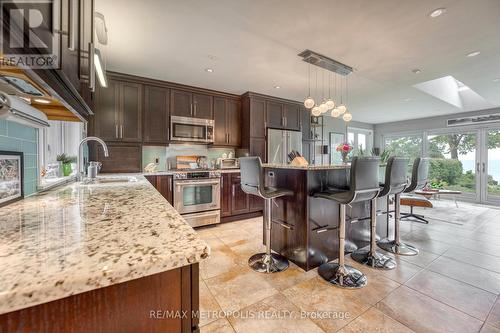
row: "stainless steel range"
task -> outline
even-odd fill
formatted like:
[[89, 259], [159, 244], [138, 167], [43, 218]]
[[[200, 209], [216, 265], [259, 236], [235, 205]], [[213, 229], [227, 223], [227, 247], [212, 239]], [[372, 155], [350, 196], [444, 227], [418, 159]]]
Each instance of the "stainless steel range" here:
[[174, 173], [173, 178], [174, 190], [173, 197], [174, 207], [186, 220], [192, 227], [196, 227], [206, 225], [220, 223], [220, 178], [221, 176], [219, 171], [210, 171], [186, 171]]

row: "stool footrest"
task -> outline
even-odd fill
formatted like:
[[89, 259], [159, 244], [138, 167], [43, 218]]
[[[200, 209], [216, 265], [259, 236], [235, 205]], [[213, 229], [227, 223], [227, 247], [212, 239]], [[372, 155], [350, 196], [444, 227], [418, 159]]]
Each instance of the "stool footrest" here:
[[356, 269], [350, 266], [346, 265], [341, 266], [336, 263], [326, 263], [321, 265], [318, 269], [318, 274], [325, 280], [336, 286], [343, 288], [350, 289], [358, 289], [364, 287], [367, 283], [367, 278], [363, 273]]
[[415, 247], [409, 244], [403, 243], [396, 243], [396, 241], [394, 240], [384, 239], [380, 241], [377, 244], [380, 248], [388, 252], [390, 252], [398, 255], [411, 256], [417, 255], [420, 251]]
[[396, 268], [396, 262], [391, 258], [381, 253], [375, 251], [371, 251], [371, 250], [367, 248], [362, 248], [364, 249], [359, 249], [350, 254], [353, 260], [367, 266], [378, 269], [390, 270]]
[[281, 272], [285, 270], [289, 267], [289, 263], [287, 259], [281, 255], [276, 253], [271, 253], [270, 255], [265, 253], [259, 253], [251, 256], [248, 261], [249, 266], [256, 272], [265, 273], [274, 273]]

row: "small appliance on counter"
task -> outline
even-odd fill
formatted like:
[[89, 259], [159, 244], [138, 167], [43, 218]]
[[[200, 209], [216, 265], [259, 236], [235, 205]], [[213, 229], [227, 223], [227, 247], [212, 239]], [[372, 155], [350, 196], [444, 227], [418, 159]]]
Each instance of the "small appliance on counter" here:
[[188, 156], [176, 156], [176, 169], [182, 170], [183, 169], [207, 169], [208, 167], [208, 162], [206, 156], [201, 156], [192, 155]]
[[239, 163], [237, 158], [223, 158], [223, 157], [217, 159], [217, 168], [222, 169], [235, 169], [239, 168]]

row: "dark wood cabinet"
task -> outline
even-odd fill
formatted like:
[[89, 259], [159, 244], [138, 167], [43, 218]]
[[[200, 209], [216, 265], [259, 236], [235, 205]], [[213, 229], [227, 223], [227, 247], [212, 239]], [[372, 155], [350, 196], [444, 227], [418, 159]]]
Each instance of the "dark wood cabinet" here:
[[98, 145], [96, 149], [96, 160], [102, 163], [101, 172], [106, 173], [138, 172], [141, 172], [142, 154], [141, 146], [137, 144], [133, 145], [123, 144], [108, 144], [109, 157], [104, 157], [104, 153], [101, 145]]
[[114, 80], [110, 78], [108, 81], [108, 88], [98, 87], [96, 95], [96, 106], [94, 124], [95, 135], [106, 141], [142, 142], [142, 101], [143, 95], [142, 91], [143, 87], [141, 84], [130, 82]]
[[215, 97], [213, 101], [214, 109], [215, 132], [214, 141], [214, 146], [226, 146], [239, 147], [241, 143], [241, 105], [239, 101], [220, 97]]
[[301, 130], [301, 125], [302, 121], [301, 116], [301, 105], [297, 104], [286, 103], [283, 108], [284, 128], [291, 130]]
[[221, 179], [221, 217], [226, 218], [231, 218], [231, 220], [243, 219], [249, 217], [249, 214], [254, 214], [253, 216], [257, 216], [262, 212], [264, 204], [261, 198], [251, 195], [246, 194], [241, 188], [241, 177], [239, 172], [233, 173], [223, 173]]
[[145, 176], [146, 178], [158, 191], [172, 206], [173, 202], [173, 177], [170, 175], [157, 175], [153, 176]]
[[174, 116], [193, 117], [193, 106], [192, 93], [186, 91], [178, 90], [171, 90], [171, 114]]
[[207, 119], [213, 119], [213, 97], [209, 95], [205, 94], [198, 94], [187, 91], [179, 90], [172, 90], [171, 97], [171, 114], [175, 116], [190, 117], [200, 118]]
[[193, 94], [193, 116], [196, 118], [210, 119], [214, 119], [213, 110], [213, 97], [209, 95], [203, 94]]
[[231, 182], [231, 174], [229, 173], [225, 173], [221, 175], [221, 196], [220, 194], [221, 200], [221, 217], [228, 217], [232, 215], [231, 206], [232, 197], [231, 190], [232, 185]]
[[79, 32], [79, 17], [80, 13], [79, 2], [78, 0], [61, 0], [60, 4], [61, 18], [60, 58], [60, 70], [66, 76], [69, 81], [78, 92], [81, 88], [80, 77], [80, 62], [79, 41], [80, 37]]
[[144, 143], [165, 144], [169, 142], [169, 125], [170, 103], [170, 90], [162, 87], [146, 85], [144, 88], [144, 117], [143, 140]]
[[263, 138], [266, 136], [266, 105], [264, 100], [259, 99], [251, 98], [250, 103], [250, 111], [249, 109], [250, 115], [250, 137]]
[[231, 173], [231, 211], [233, 215], [236, 215], [248, 213], [250, 208], [249, 201], [249, 197], [241, 188], [241, 177], [239, 173]]
[[267, 158], [266, 153], [266, 139], [264, 138], [250, 138], [250, 146], [249, 150], [250, 156], [257, 156], [261, 158], [262, 162], [265, 162]]
[[120, 137], [121, 141], [130, 142], [142, 142], [142, 109], [143, 105], [142, 101], [143, 95], [143, 85], [129, 82], [122, 82], [120, 85], [120, 117], [121, 121], [120, 128]]
[[272, 101], [267, 101], [266, 104], [266, 123], [267, 127], [274, 128], [283, 128], [284, 126], [283, 109], [283, 104], [278, 102]]

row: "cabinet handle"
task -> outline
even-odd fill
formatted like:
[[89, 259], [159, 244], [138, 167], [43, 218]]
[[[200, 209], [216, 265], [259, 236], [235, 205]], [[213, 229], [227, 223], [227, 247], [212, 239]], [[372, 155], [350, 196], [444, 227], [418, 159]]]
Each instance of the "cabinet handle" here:
[[230, 135], [231, 134], [227, 133], [227, 141], [228, 145], [230, 141]]
[[482, 166], [482, 171], [483, 173], [486, 172], [486, 165], [483, 161]]
[[478, 173], [481, 172], [480, 165], [479, 161], [476, 165], [476, 169]]
[[233, 185], [232, 188], [232, 195], [234, 198], [235, 194], [235, 185]]
[[123, 125], [120, 125], [120, 138], [123, 139]]
[[70, 20], [71, 20], [69, 28], [69, 44], [68, 48], [71, 52], [76, 50], [75, 42], [76, 28], [76, 23], [74, 22], [78, 22], [77, 15], [74, 14], [79, 12], [77, 10], [77, 5], [75, 4], [76, 0], [70, 0]]
[[195, 101], [194, 106], [194, 115], [196, 115], [197, 111], [197, 104]]
[[95, 80], [94, 61], [94, 44], [91, 42], [90, 42], [88, 48], [89, 46], [89, 87], [93, 93], [95, 90]]
[[115, 138], [119, 138], [118, 131], [118, 126], [116, 123], [115, 128]]
[[191, 102], [190, 107], [190, 115], [193, 116], [193, 105]]
[[293, 229], [289, 226], [283, 223], [281, 223], [279, 222], [280, 225], [285, 228], [289, 230]]

